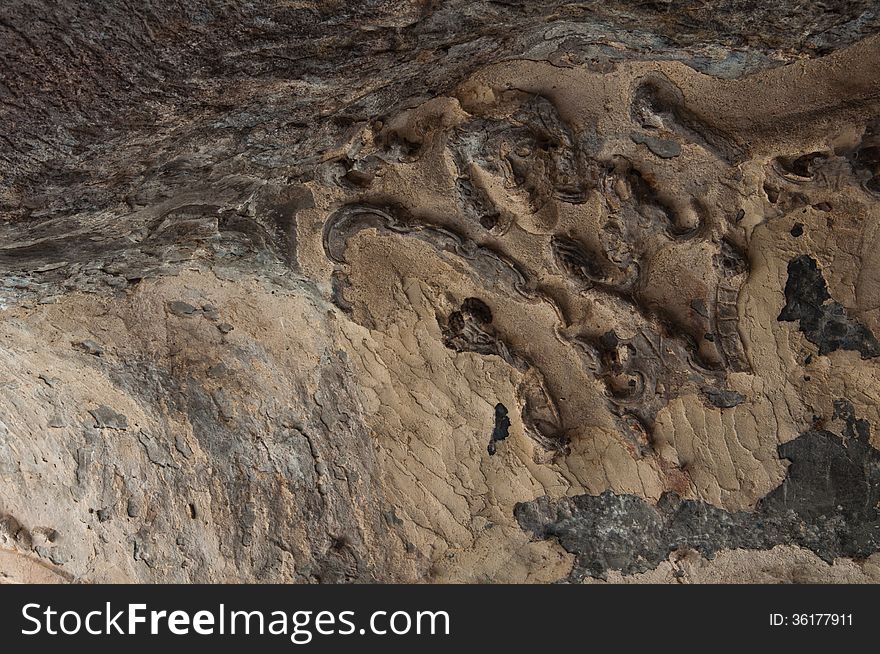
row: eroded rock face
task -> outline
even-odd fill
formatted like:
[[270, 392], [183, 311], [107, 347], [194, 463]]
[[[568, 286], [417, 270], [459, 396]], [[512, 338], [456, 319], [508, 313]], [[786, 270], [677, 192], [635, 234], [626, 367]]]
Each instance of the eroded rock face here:
[[784, 1], [766, 9], [733, 3], [583, 4], [374, 2], [349, 8], [309, 2], [234, 9], [219, 3], [168, 3], [139, 11], [111, 3], [100, 17], [84, 6], [14, 2], [0, 10], [9, 66], [0, 86], [4, 150], [0, 198], [0, 574], [13, 581], [614, 581], [877, 580], [878, 423], [880, 298], [878, 148], [880, 39], [871, 2], [830, 3], [816, 16]]

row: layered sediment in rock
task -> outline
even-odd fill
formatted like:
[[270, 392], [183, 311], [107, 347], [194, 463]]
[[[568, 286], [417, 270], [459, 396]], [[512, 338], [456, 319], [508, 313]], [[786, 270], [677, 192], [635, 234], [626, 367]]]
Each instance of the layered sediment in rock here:
[[0, 14], [7, 68], [0, 89], [3, 143], [0, 191], [0, 573], [6, 580], [151, 581], [870, 581], [880, 576], [877, 501], [880, 296], [880, 98], [878, 20], [870, 3], [831, 3], [812, 14], [778, 2], [772, 15], [747, 3], [562, 4], [378, 2], [356, 8], [282, 2], [244, 9], [211, 3], [167, 3], [162, 9], [111, 3], [101, 17], [77, 3], [9, 5]]

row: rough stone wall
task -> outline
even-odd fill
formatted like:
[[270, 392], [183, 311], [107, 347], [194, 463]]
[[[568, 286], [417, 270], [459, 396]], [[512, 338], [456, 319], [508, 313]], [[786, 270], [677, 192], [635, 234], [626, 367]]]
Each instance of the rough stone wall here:
[[385, 2], [5, 3], [0, 10], [0, 494], [0, 579], [12, 581], [352, 582], [357, 581], [874, 581], [878, 580], [880, 331], [880, 36], [880, 13], [873, 2], [778, 3], [724, 2]]

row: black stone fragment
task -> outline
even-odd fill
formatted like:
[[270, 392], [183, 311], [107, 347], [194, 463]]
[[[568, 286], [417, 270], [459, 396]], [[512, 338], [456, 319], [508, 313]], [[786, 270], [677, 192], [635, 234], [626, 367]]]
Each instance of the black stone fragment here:
[[710, 403], [714, 406], [720, 408], [731, 408], [740, 404], [745, 400], [745, 396], [735, 391], [707, 387], [703, 389], [703, 393]]
[[681, 154], [681, 146], [676, 142], [671, 140], [658, 138], [637, 133], [631, 133], [630, 137], [634, 143], [645, 145], [652, 153], [661, 158], [667, 159], [676, 157]]
[[498, 403], [495, 407], [495, 423], [487, 449], [490, 456], [496, 454], [496, 442], [504, 440], [508, 437], [509, 433], [510, 421], [507, 409], [504, 404]]
[[816, 261], [808, 255], [800, 255], [788, 263], [788, 278], [785, 288], [786, 303], [778, 317], [778, 321], [799, 321], [799, 328], [810, 342], [818, 345], [820, 356], [839, 349], [858, 351], [863, 359], [877, 357], [880, 353], [880, 345], [870, 329], [847, 315], [846, 309], [840, 304], [832, 300], [825, 281]]
[[803, 235], [804, 231], [803, 224], [798, 222], [793, 225], [790, 231], [791, 235], [795, 237], [799, 237]]

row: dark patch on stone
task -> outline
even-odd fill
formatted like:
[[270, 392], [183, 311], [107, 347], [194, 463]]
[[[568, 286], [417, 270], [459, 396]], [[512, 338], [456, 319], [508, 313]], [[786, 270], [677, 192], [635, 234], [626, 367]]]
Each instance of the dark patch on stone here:
[[648, 136], [637, 133], [631, 133], [630, 137], [634, 143], [645, 145], [652, 153], [661, 158], [668, 159], [676, 157], [681, 154], [681, 147], [675, 141]]
[[719, 253], [713, 257], [722, 274], [726, 277], [734, 277], [746, 273], [749, 269], [749, 265], [745, 253], [733, 244], [727, 241], [723, 241]]
[[351, 316], [353, 312], [353, 305], [345, 299], [344, 294], [345, 290], [350, 286], [349, 282], [345, 274], [338, 270], [334, 270], [331, 279], [331, 299], [334, 304], [347, 315]]
[[720, 408], [731, 408], [740, 404], [745, 400], [745, 396], [735, 391], [707, 387], [703, 389], [703, 393], [710, 403], [714, 406]]
[[232, 421], [235, 417], [235, 413], [233, 409], [232, 402], [224, 389], [220, 388], [211, 393], [212, 398], [222, 419], [226, 421]]
[[106, 429], [123, 430], [128, 428], [127, 416], [117, 412], [105, 405], [100, 405], [98, 408], [89, 410], [89, 412], [95, 420], [98, 428]]
[[44, 382], [47, 386], [51, 388], [55, 388], [61, 381], [56, 378], [51, 377], [44, 373], [40, 373], [38, 376], [39, 379]]
[[217, 329], [224, 335], [229, 333], [235, 328], [231, 324], [227, 323], [221, 323], [217, 325]]
[[190, 458], [193, 454], [192, 449], [191, 449], [183, 436], [178, 433], [175, 437], [175, 449], [180, 453], [186, 458]]
[[228, 373], [228, 367], [224, 362], [219, 362], [213, 365], [208, 368], [207, 373], [208, 377], [215, 379], [225, 377]]
[[493, 318], [492, 312], [489, 306], [484, 302], [477, 298], [469, 297], [464, 300], [462, 307], [463, 312], [472, 316], [482, 324], [487, 324], [492, 322]]
[[172, 313], [179, 316], [192, 316], [199, 309], [185, 302], [179, 301], [172, 301], [167, 304], [168, 310]]
[[880, 195], [880, 118], [867, 125], [861, 142], [856, 148], [847, 154], [848, 158], [855, 173], [860, 179], [865, 190], [873, 194]]
[[780, 157], [776, 159], [776, 163], [783, 172], [798, 177], [808, 179], [813, 178], [817, 168], [827, 161], [828, 155], [821, 152], [815, 152], [793, 157]]
[[880, 549], [880, 453], [869, 443], [870, 425], [866, 420], [856, 418], [851, 403], [843, 399], [834, 403], [834, 418], [843, 422], [843, 436], [815, 427], [777, 448], [780, 457], [790, 461], [785, 480], [759, 502], [755, 511], [729, 512], [698, 500], [682, 500], [674, 493], [665, 493], [655, 507], [634, 495], [617, 495], [609, 491], [597, 496], [581, 495], [553, 501], [545, 496], [515, 505], [514, 514], [521, 527], [541, 539], [554, 538], [577, 559], [567, 580], [576, 582], [587, 576], [603, 578], [613, 569], [629, 575], [656, 568], [674, 549], [691, 548], [708, 558], [725, 549], [766, 550], [783, 543], [807, 548], [829, 563], [838, 557], [864, 559]]
[[388, 526], [395, 527], [400, 527], [404, 524], [403, 520], [399, 518], [396, 514], [394, 507], [382, 512], [382, 517], [385, 522]]
[[708, 309], [704, 300], [700, 299], [693, 299], [690, 303], [690, 307], [699, 315], [705, 318], [709, 318], [709, 314]]
[[496, 452], [496, 442], [504, 440], [509, 436], [510, 421], [507, 409], [504, 404], [500, 403], [495, 405], [495, 422], [488, 446], [488, 454], [493, 456]]
[[819, 346], [819, 355], [825, 355], [838, 349], [858, 351], [863, 359], [880, 356], [880, 345], [869, 328], [848, 316], [845, 307], [833, 300], [828, 292], [826, 283], [816, 261], [808, 255], [800, 255], [788, 263], [788, 278], [785, 288], [786, 304], [779, 315], [778, 321], [799, 321], [799, 328], [810, 342]]
[[104, 352], [104, 348], [95, 341], [90, 339], [85, 340], [74, 344], [77, 348], [93, 356], [101, 356]]
[[790, 233], [794, 237], [799, 237], [803, 235], [804, 231], [803, 224], [798, 222], [791, 227]]

